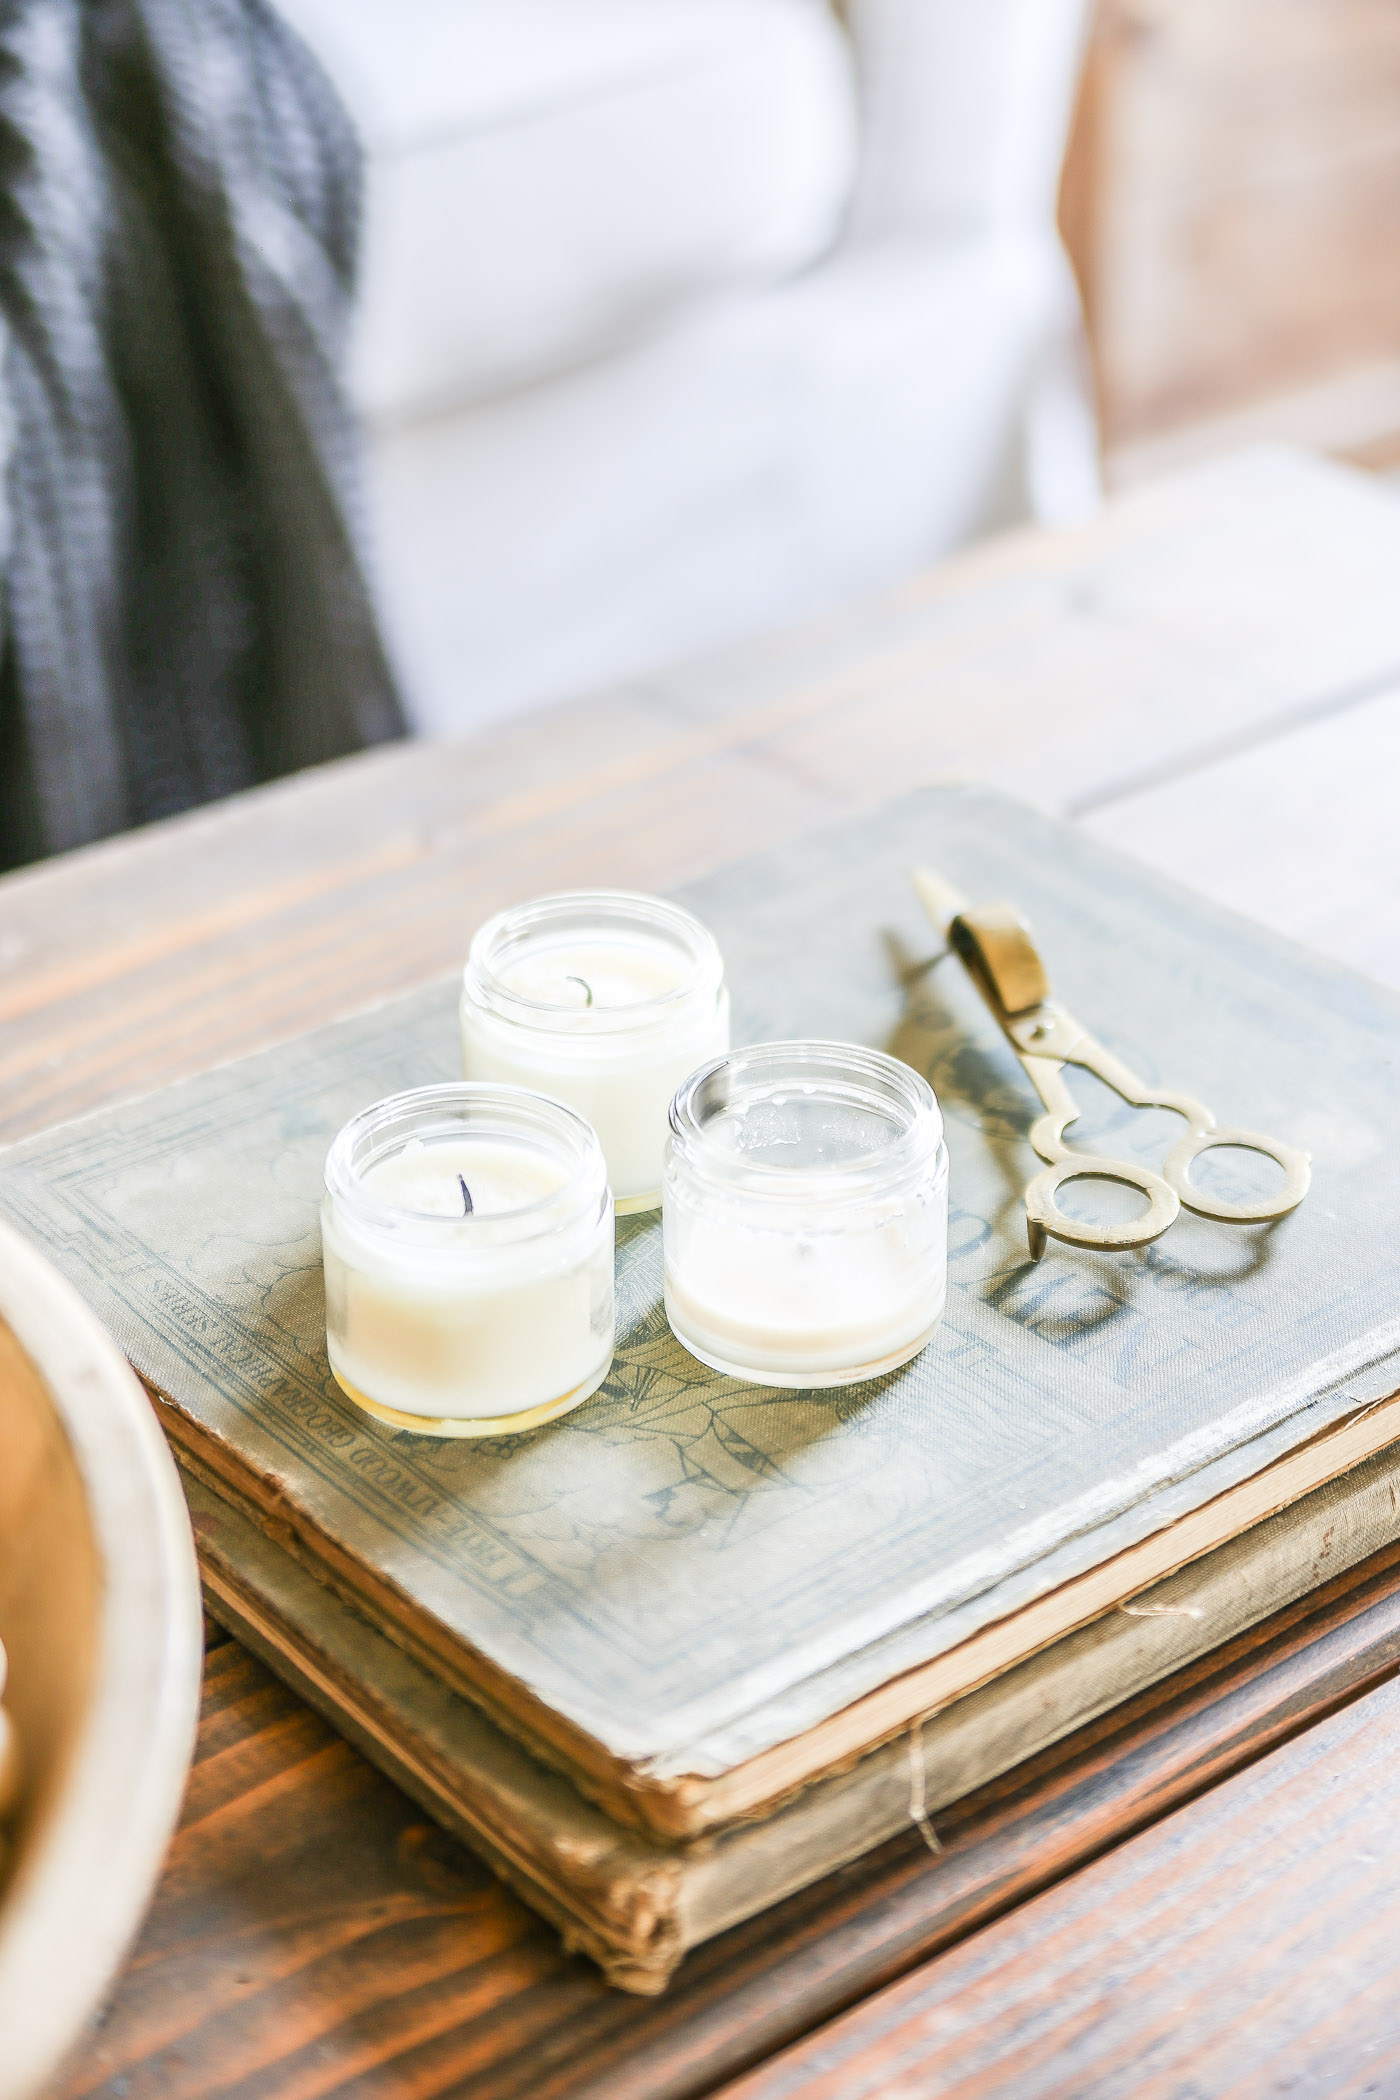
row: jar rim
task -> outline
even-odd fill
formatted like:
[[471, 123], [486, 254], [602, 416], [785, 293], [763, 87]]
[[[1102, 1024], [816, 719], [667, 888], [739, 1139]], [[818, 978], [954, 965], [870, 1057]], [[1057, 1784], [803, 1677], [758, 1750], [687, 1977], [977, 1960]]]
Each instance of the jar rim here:
[[[933, 1088], [914, 1068], [885, 1053], [859, 1045], [821, 1039], [801, 1039], [742, 1047], [711, 1059], [688, 1077], [672, 1100], [669, 1117], [671, 1155], [712, 1186], [776, 1200], [817, 1197], [833, 1203], [902, 1193], [910, 1183], [926, 1179], [944, 1152], [943, 1120]], [[737, 1084], [737, 1098], [748, 1095], [756, 1103], [783, 1089], [794, 1089], [886, 1113], [895, 1108], [900, 1125], [890, 1142], [844, 1160], [800, 1163], [759, 1159], [714, 1140], [707, 1126], [719, 1108], [734, 1105]]]
[[[722, 956], [712, 934], [694, 914], [667, 899], [626, 890], [600, 889], [547, 894], [494, 914], [473, 936], [463, 974], [465, 998], [515, 1025], [544, 1032], [565, 1031], [587, 1037], [634, 1032], [665, 1024], [673, 1014], [702, 995], [718, 996], [724, 981]], [[502, 982], [500, 967], [503, 955], [524, 952], [536, 938], [612, 930], [639, 933], [663, 940], [681, 953], [689, 967], [676, 985], [655, 996], [617, 1007], [565, 1006], [525, 996]]]
[[[323, 1180], [328, 1195], [362, 1225], [429, 1244], [500, 1244], [545, 1236], [608, 1201], [607, 1172], [601, 1146], [592, 1126], [570, 1106], [546, 1094], [506, 1083], [461, 1080], [434, 1084], [386, 1096], [351, 1117], [339, 1130], [326, 1155]], [[502, 1209], [450, 1217], [390, 1202], [364, 1185], [366, 1168], [396, 1154], [413, 1139], [464, 1133], [476, 1123], [482, 1134], [537, 1146], [562, 1159], [568, 1170], [560, 1185], [542, 1196]]]

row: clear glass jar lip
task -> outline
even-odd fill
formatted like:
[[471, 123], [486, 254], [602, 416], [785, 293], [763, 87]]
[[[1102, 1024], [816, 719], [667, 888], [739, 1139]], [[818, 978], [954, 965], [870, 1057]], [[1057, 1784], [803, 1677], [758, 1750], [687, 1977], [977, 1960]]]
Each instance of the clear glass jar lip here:
[[[673, 1099], [669, 1114], [671, 1151], [708, 1182], [775, 1198], [819, 1195], [829, 1201], [893, 1193], [940, 1170], [940, 1158], [946, 1160], [942, 1114], [932, 1087], [914, 1068], [878, 1050], [829, 1039], [797, 1039], [741, 1047], [713, 1058], [689, 1075]], [[758, 1160], [712, 1141], [696, 1106], [717, 1075], [727, 1070], [750, 1080], [755, 1099], [779, 1086], [827, 1085], [834, 1091], [843, 1078], [846, 1092], [897, 1101], [907, 1116], [906, 1125], [892, 1143], [842, 1162], [799, 1165]]]
[[[473, 936], [463, 974], [463, 998], [518, 1025], [545, 1031], [585, 1029], [589, 1035], [627, 1033], [663, 1025], [673, 1014], [704, 995], [719, 996], [725, 978], [719, 946], [707, 927], [684, 907], [656, 896], [614, 888], [547, 894], [494, 914]], [[564, 1007], [528, 998], [503, 984], [494, 966], [502, 951], [539, 933], [597, 930], [603, 928], [636, 929], [662, 936], [687, 953], [692, 967], [676, 986], [654, 997], [619, 1007]]]
[[[323, 1169], [326, 1193], [360, 1223], [438, 1241], [450, 1235], [456, 1242], [528, 1239], [555, 1230], [607, 1200], [607, 1170], [601, 1146], [591, 1124], [567, 1104], [534, 1090], [505, 1083], [463, 1080], [434, 1084], [386, 1096], [351, 1117], [332, 1140]], [[439, 1114], [447, 1123], [453, 1112], [472, 1109], [483, 1111], [500, 1127], [491, 1134], [529, 1140], [548, 1137], [571, 1169], [559, 1187], [523, 1205], [451, 1218], [387, 1202], [365, 1186], [355, 1154], [380, 1131]], [[389, 1156], [418, 1132], [408, 1128], [399, 1143], [389, 1142], [373, 1158]]]

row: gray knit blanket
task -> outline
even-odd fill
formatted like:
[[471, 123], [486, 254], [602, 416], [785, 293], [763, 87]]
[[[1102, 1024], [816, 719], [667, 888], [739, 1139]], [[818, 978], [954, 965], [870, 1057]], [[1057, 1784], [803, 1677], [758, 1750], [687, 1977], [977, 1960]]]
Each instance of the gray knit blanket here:
[[71, 847], [402, 732], [401, 712], [376, 625], [359, 548], [356, 437], [338, 377], [354, 275], [360, 174], [358, 145], [318, 63], [264, 0], [0, 0], [0, 443], [4, 464], [0, 551], [0, 866]]

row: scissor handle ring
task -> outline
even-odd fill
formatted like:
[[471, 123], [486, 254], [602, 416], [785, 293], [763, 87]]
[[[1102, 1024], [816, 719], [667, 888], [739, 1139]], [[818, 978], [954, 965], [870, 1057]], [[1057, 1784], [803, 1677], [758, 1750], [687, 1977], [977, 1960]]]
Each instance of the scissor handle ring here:
[[[1199, 1215], [1219, 1221], [1247, 1223], [1272, 1221], [1285, 1215], [1301, 1202], [1309, 1187], [1311, 1175], [1309, 1154], [1264, 1134], [1236, 1128], [1187, 1131], [1172, 1148], [1163, 1165], [1163, 1174], [1185, 1207]], [[1228, 1145], [1254, 1151], [1271, 1159], [1284, 1170], [1284, 1186], [1274, 1197], [1253, 1203], [1228, 1203], [1206, 1197], [1190, 1180], [1190, 1169], [1195, 1159], [1210, 1149]]]
[[[1074, 1153], [1038, 1172], [1027, 1186], [1025, 1196], [1030, 1252], [1038, 1260], [1048, 1236], [1080, 1248], [1119, 1251], [1147, 1245], [1165, 1232], [1179, 1216], [1180, 1200], [1177, 1192], [1162, 1175], [1132, 1162]], [[1057, 1192], [1064, 1184], [1079, 1179], [1111, 1180], [1137, 1189], [1149, 1199], [1148, 1212], [1130, 1221], [1101, 1225], [1071, 1218], [1058, 1207]]]

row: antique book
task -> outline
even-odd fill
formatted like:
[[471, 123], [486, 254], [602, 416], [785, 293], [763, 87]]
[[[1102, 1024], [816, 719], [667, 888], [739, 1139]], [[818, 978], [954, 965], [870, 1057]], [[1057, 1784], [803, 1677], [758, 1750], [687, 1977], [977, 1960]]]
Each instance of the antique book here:
[[[618, 1230], [619, 1344], [612, 1375], [593, 1401], [546, 1430], [485, 1444], [439, 1443], [376, 1425], [338, 1393], [324, 1359], [317, 1217], [322, 1158], [339, 1123], [382, 1093], [456, 1073], [455, 983], [437, 984], [281, 1047], [17, 1145], [0, 1157], [0, 1208], [73, 1277], [144, 1375], [187, 1470], [263, 1528], [366, 1621], [619, 1824], [676, 1845], [760, 1815], [1361, 1461], [1398, 1435], [1400, 1182], [1387, 1168], [1400, 1120], [1400, 997], [1276, 939], [1004, 796], [950, 786], [704, 879], [683, 895], [719, 936], [734, 989], [736, 1041], [813, 1035], [885, 1045], [928, 1074], [944, 1105], [951, 1159], [950, 1299], [940, 1334], [915, 1363], [865, 1387], [791, 1395], [713, 1375], [673, 1341], [661, 1310], [659, 1225], [644, 1216]], [[974, 899], [1012, 898], [1029, 913], [1056, 984], [1074, 1009], [1135, 1069], [1206, 1099], [1223, 1119], [1272, 1131], [1314, 1153], [1313, 1193], [1278, 1226], [1238, 1228], [1184, 1216], [1163, 1241], [1135, 1256], [1092, 1255], [1060, 1247], [1029, 1263], [1021, 1207], [1034, 1097], [971, 985], [935, 957], [907, 872], [932, 861]], [[1105, 1107], [1078, 1073], [1086, 1147], [1104, 1129], [1152, 1157], [1165, 1117]]]
[[914, 1825], [936, 1850], [938, 1811], [1400, 1538], [1400, 1450], [1391, 1447], [913, 1726], [890, 1742], [804, 1788], [770, 1813], [685, 1842], [668, 1841], [615, 1821], [355, 1612], [249, 1518], [195, 1480], [186, 1481], [209, 1608], [433, 1816], [479, 1851], [502, 1877], [622, 1988], [648, 1994], [662, 1989], [687, 1950]]

